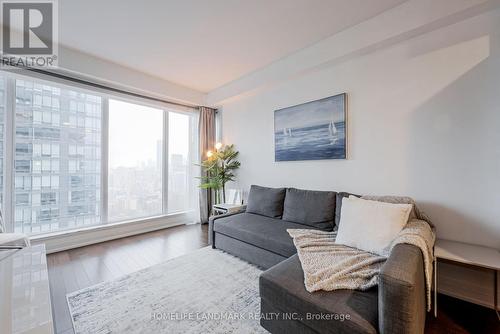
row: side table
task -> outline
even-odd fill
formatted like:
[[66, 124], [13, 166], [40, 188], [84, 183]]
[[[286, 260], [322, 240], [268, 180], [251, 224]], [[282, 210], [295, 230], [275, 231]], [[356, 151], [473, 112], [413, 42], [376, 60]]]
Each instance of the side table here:
[[49, 285], [45, 246], [42, 244], [15, 250], [0, 250], [0, 257], [0, 332], [7, 334], [23, 334], [27, 333], [48, 334], [53, 334], [53, 323], [51, 309], [50, 290]]
[[240, 204], [227, 204], [223, 203], [221, 204], [217, 204], [213, 205], [213, 211], [214, 215], [218, 215], [222, 214], [231, 213], [244, 210], [246, 207], [246, 205]]
[[500, 321], [499, 307], [499, 291], [500, 251], [497, 249], [476, 245], [453, 241], [437, 239], [435, 245], [434, 252], [435, 256], [434, 267], [434, 300], [435, 304], [434, 315], [437, 316], [437, 292], [460, 299], [494, 309]]

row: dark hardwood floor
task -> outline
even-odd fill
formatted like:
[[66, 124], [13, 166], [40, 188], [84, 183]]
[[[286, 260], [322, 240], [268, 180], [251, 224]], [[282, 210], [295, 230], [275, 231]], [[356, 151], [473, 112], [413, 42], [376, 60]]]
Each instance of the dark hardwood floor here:
[[180, 226], [92, 245], [52, 254], [47, 256], [52, 304], [52, 309], [56, 332], [66, 334], [73, 333], [72, 325], [65, 294], [85, 288], [104, 281], [111, 280], [144, 268], [190, 252], [208, 245], [208, 236], [207, 225], [196, 224]]
[[[185, 225], [106, 242], [61, 252], [48, 255], [48, 264], [53, 316], [55, 323], [56, 333], [61, 334], [73, 333], [72, 325], [66, 300], [66, 294], [105, 281], [114, 279], [124, 275], [190, 252], [194, 250], [208, 245], [207, 234], [207, 225]], [[431, 314], [427, 314], [426, 333], [500, 333], [500, 324], [493, 310], [485, 308], [444, 296], [439, 296], [438, 318], [434, 318]]]
[[494, 310], [444, 295], [438, 294], [438, 317], [434, 319], [434, 315], [428, 314], [426, 320], [426, 333], [457, 333], [500, 334], [500, 322]]

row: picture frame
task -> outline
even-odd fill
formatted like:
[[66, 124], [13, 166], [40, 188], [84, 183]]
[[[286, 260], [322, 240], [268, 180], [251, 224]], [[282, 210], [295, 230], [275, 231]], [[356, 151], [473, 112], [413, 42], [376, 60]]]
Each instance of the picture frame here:
[[347, 92], [280, 109], [274, 110], [274, 128], [275, 162], [295, 161], [347, 159], [347, 137], [348, 132], [347, 111]]

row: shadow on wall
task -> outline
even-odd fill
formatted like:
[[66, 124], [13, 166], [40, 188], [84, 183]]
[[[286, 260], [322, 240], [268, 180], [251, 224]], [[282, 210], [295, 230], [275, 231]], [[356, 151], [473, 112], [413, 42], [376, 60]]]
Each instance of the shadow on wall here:
[[[452, 40], [457, 44], [436, 50], [418, 50], [416, 57], [425, 57], [430, 53], [442, 52], [439, 56], [444, 58], [448, 72], [435, 68], [437, 80], [453, 77], [452, 72], [461, 74], [442, 87], [434, 87], [434, 95], [413, 110], [410, 119], [408, 138], [409, 185], [411, 189], [417, 189], [421, 192], [431, 188], [436, 191], [424, 197], [432, 202], [424, 202], [420, 205], [437, 227], [438, 237], [500, 248], [500, 59], [500, 33], [486, 35], [467, 35], [468, 40]], [[458, 63], [460, 59], [468, 61], [470, 68]], [[424, 45], [428, 48], [432, 49], [432, 45]], [[426, 162], [423, 168], [422, 160]], [[466, 46], [463, 50], [460, 45]]]
[[[498, 242], [499, 232], [497, 227], [490, 225], [485, 225], [483, 221], [479, 220], [475, 214], [470, 214], [464, 210], [456, 209], [449, 206], [438, 204], [434, 202], [420, 201], [417, 204], [429, 217], [433, 224], [438, 224], [437, 228], [438, 238], [455, 240], [487, 246], [495, 248], [499, 248], [494, 242]], [[464, 231], [469, 231], [471, 230], [475, 231], [478, 236], [471, 239], [470, 233]], [[449, 228], [453, 228], [457, 233], [453, 235], [449, 232]], [[488, 243], [482, 242], [482, 241], [487, 239]], [[449, 226], [445, 225], [449, 222]], [[443, 231], [445, 227], [447, 231]]]

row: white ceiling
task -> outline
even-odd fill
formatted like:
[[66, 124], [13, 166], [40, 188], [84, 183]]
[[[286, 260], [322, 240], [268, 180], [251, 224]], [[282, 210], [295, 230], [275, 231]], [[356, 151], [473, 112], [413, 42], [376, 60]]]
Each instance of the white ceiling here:
[[59, 42], [63, 45], [153, 76], [204, 92], [208, 92], [303, 48], [376, 15], [405, 1], [401, 0], [148, 0], [65, 0], [59, 2]]

